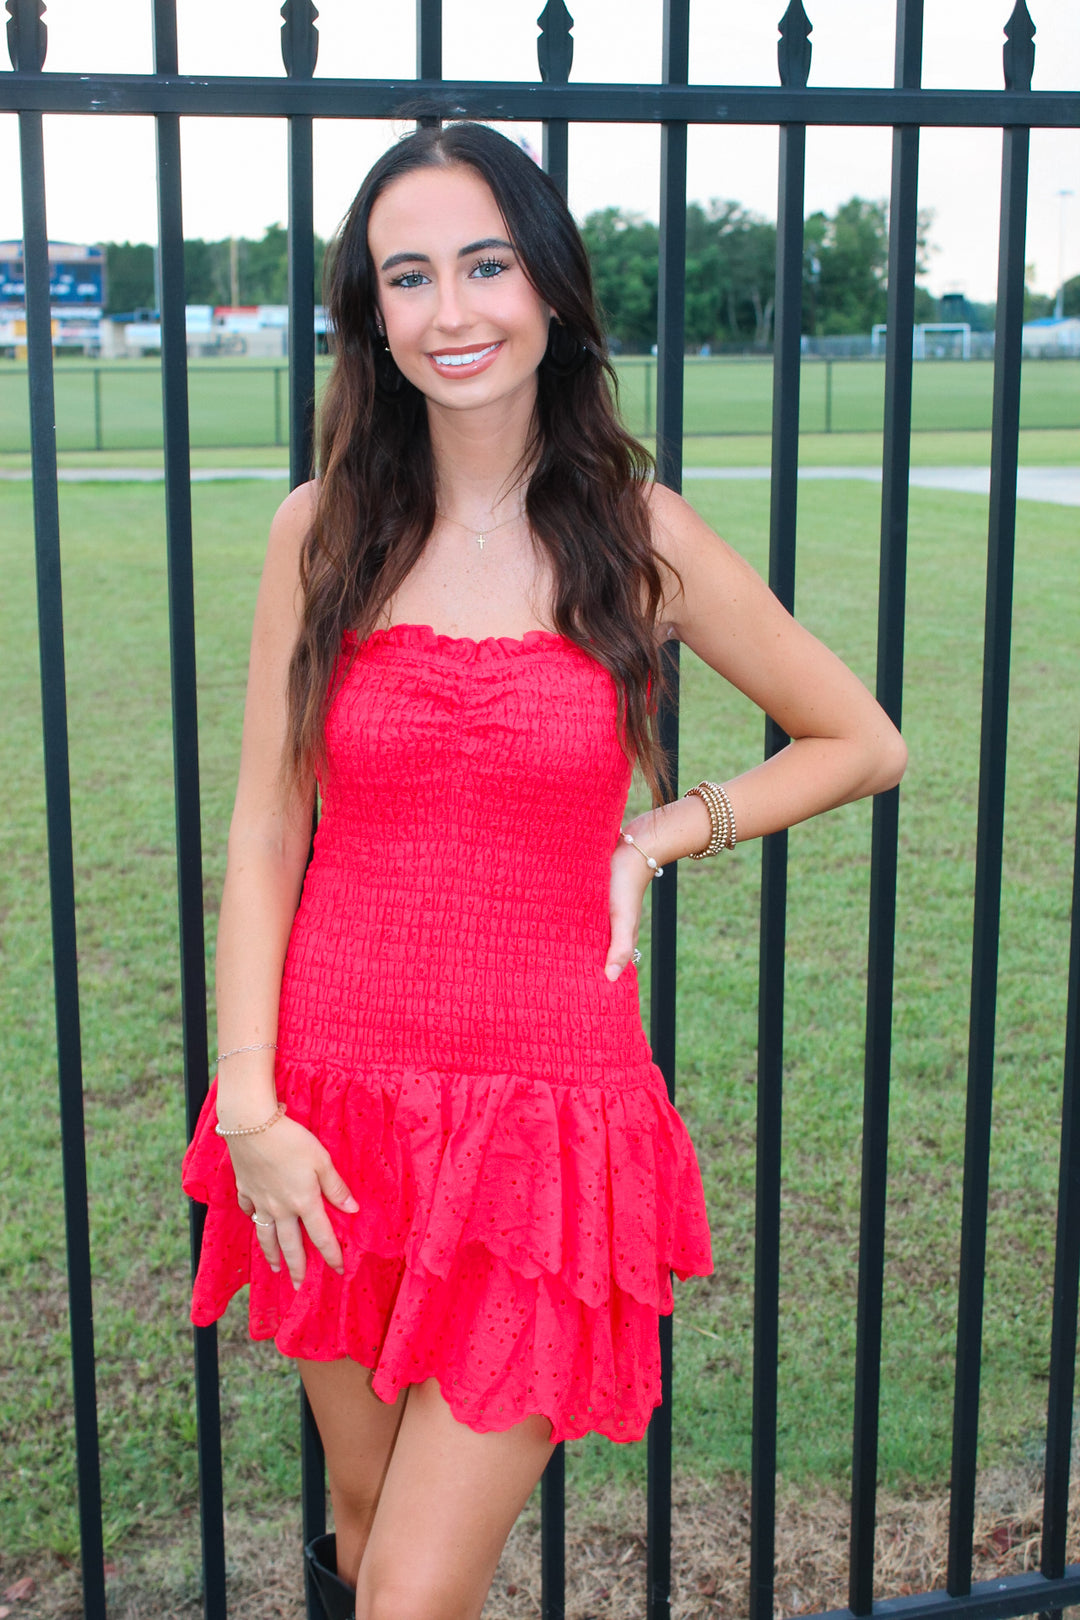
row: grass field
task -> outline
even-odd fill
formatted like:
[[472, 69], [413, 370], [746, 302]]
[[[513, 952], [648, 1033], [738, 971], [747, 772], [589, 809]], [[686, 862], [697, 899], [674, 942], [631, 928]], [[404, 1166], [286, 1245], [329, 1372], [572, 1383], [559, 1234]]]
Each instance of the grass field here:
[[[177, 1177], [183, 1147], [162, 489], [125, 485], [61, 488], [92, 1241], [107, 1540], [112, 1556], [151, 1541], [173, 1548], [197, 1581], [186, 1213]], [[880, 1477], [889, 1488], [916, 1496], [942, 1490], [948, 1478], [975, 833], [986, 502], [913, 490], [904, 726], [912, 757], [903, 791]], [[1045, 1417], [1080, 676], [1080, 626], [1075, 513], [1020, 503], [980, 1468], [1036, 1464]], [[77, 1541], [49, 943], [29, 486], [0, 486], [2, 764], [6, 812], [0, 830], [0, 1128], [6, 1171], [0, 1191], [0, 1338], [10, 1347], [0, 1371], [0, 1549], [76, 1555]], [[870, 811], [858, 804], [794, 831], [791, 840], [784, 1170], [780, 1470], [806, 1497], [843, 1487], [849, 1467]], [[680, 870], [679, 1099], [702, 1161], [714, 1230], [716, 1274], [679, 1290], [675, 1330], [677, 1461], [680, 1481], [744, 1479], [750, 1462], [758, 850], [741, 847], [732, 856]], [[234, 781], [247, 636], [267, 522], [285, 486], [236, 483], [194, 488], [208, 956]], [[251, 1346], [240, 1307], [221, 1326], [228, 1510], [234, 1523], [291, 1511], [299, 1486], [294, 1373], [269, 1345]], [[872, 678], [879, 493], [843, 483], [800, 492], [799, 614], [862, 674]], [[684, 649], [681, 779], [734, 773], [760, 757], [761, 717]], [[696, 505], [761, 568], [765, 562], [768, 486], [689, 486]], [[571, 1500], [583, 1509], [603, 1490], [636, 1491], [644, 1477], [644, 1450], [588, 1442], [571, 1448]]]
[[[161, 445], [160, 364], [155, 360], [91, 363], [74, 358], [58, 361], [55, 370], [58, 446], [63, 451], [147, 450]], [[189, 377], [192, 446], [200, 450], [223, 446], [237, 449], [286, 444], [288, 428], [287, 380], [283, 367], [241, 360], [190, 362]], [[772, 363], [768, 358], [691, 359], [685, 367], [685, 431], [692, 435], [768, 434], [771, 417]], [[801, 419], [804, 433], [841, 435], [880, 431], [883, 413], [884, 362], [875, 361], [807, 361], [802, 366]], [[915, 365], [912, 424], [922, 434], [988, 430], [991, 421], [992, 365], [986, 362], [934, 361]], [[1021, 418], [1024, 429], [1080, 429], [1080, 361], [1031, 362], [1024, 367]], [[25, 366], [0, 361], [0, 454], [27, 450], [29, 443]], [[619, 363], [623, 410], [631, 431], [645, 436], [655, 430], [656, 362], [631, 358]], [[329, 361], [321, 361], [318, 377], [325, 377]]]

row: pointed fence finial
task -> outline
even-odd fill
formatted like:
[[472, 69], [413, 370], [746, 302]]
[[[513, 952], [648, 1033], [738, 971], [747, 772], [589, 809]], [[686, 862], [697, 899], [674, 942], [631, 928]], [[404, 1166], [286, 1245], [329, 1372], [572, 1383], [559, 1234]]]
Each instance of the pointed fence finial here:
[[7, 0], [6, 9], [9, 14], [7, 25], [8, 54], [14, 70], [20, 72], [40, 72], [44, 64], [47, 47], [47, 27], [44, 21], [45, 0]]
[[811, 61], [812, 47], [809, 36], [812, 31], [812, 25], [800, 0], [791, 0], [778, 26], [780, 35], [777, 49], [781, 86], [793, 88], [805, 88], [808, 82]]
[[568, 81], [573, 59], [574, 43], [571, 31], [575, 23], [563, 0], [549, 0], [536, 22], [541, 30], [537, 45], [538, 60], [541, 79], [545, 82], [564, 83]]
[[280, 13], [283, 20], [281, 35], [281, 50], [286, 73], [289, 77], [309, 78], [313, 76], [317, 60], [319, 39], [315, 24], [319, 14], [312, 0], [284, 0]]
[[1005, 88], [1009, 90], [1030, 91], [1032, 80], [1035, 56], [1034, 38], [1036, 30], [1024, 0], [1016, 0], [1011, 16], [1005, 26], [1006, 43], [1003, 48]]

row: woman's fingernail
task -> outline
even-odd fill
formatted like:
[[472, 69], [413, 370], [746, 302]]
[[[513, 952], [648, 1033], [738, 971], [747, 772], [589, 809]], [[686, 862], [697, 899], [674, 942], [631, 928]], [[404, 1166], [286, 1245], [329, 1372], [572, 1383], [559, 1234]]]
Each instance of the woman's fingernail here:
[[613, 963], [608, 965], [605, 969], [605, 974], [609, 981], [613, 981], [618, 978], [621, 971], [619, 966]]
[[344, 1206], [347, 1212], [354, 1213], [359, 1210], [359, 1205], [356, 1199], [350, 1195]]

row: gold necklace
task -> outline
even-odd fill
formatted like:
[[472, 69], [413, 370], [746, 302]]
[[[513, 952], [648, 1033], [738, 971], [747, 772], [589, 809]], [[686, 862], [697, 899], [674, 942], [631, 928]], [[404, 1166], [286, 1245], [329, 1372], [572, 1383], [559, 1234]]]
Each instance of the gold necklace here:
[[479, 531], [451, 517], [436, 507], [438, 516], [445, 521], [462, 528], [475, 538], [481, 551], [488, 535], [511, 523], [521, 520], [524, 516], [524, 511], [520, 510], [512, 516], [495, 524], [490, 525]]

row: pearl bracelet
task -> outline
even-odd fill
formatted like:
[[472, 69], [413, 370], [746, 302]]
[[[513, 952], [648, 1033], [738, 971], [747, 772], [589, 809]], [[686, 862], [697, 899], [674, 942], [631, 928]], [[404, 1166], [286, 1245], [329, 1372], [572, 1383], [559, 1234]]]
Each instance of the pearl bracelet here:
[[286, 1114], [286, 1104], [282, 1100], [277, 1106], [273, 1114], [261, 1124], [255, 1126], [226, 1129], [218, 1123], [215, 1127], [215, 1134], [223, 1138], [238, 1137], [261, 1133], [267, 1130]]
[[622, 840], [636, 848], [643, 857], [650, 868], [654, 879], [663, 875], [663, 867], [659, 866], [655, 859], [647, 854], [636, 842], [632, 835], [620, 829], [619, 835]]

